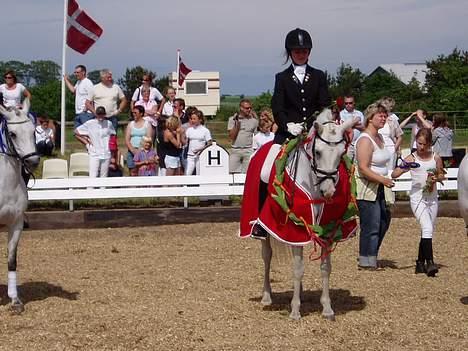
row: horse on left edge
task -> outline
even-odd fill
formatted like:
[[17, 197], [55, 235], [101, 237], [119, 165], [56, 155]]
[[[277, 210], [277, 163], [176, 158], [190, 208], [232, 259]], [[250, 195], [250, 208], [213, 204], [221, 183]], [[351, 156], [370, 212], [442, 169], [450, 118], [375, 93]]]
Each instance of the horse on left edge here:
[[27, 186], [22, 179], [22, 166], [29, 174], [39, 165], [39, 157], [36, 151], [35, 137], [34, 133], [35, 127], [28, 115], [30, 103], [26, 98], [21, 109], [0, 107], [0, 225], [0, 229], [6, 226], [8, 230], [8, 295], [11, 300], [10, 310], [14, 313], [20, 313], [24, 311], [24, 306], [18, 296], [16, 278], [17, 254], [17, 248], [23, 227], [24, 221], [24, 213], [27, 207], [28, 200], [27, 193]]

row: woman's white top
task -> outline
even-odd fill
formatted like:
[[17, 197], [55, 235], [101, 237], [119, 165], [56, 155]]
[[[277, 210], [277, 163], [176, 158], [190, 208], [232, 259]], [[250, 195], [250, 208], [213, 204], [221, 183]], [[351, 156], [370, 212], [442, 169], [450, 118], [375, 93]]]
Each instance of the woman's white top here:
[[[412, 153], [413, 156], [416, 162], [420, 164], [420, 167], [416, 168], [411, 168], [410, 172], [412, 180], [412, 186], [410, 192], [410, 196], [418, 194], [418, 195], [422, 195], [423, 189], [426, 184], [427, 176], [427, 171], [430, 169], [436, 169], [437, 167], [436, 162], [434, 156], [434, 152], [429, 160], [423, 160], [418, 157], [416, 153]], [[427, 195], [432, 196], [437, 196], [436, 186], [434, 186], [434, 191]]]
[[24, 92], [27, 89], [20, 83], [16, 83], [16, 85], [14, 89], [8, 89], [6, 84], [1, 84], [0, 87], [0, 91], [3, 95], [3, 103], [5, 107], [15, 107], [21, 105], [21, 103]]
[[387, 164], [391, 157], [391, 153], [385, 146], [380, 148], [370, 135], [363, 131], [358, 138], [356, 144], [359, 149], [358, 141], [362, 138], [366, 138], [370, 139], [373, 145], [373, 150], [371, 162], [370, 167], [371, 170], [379, 175], [386, 176], [388, 172]]

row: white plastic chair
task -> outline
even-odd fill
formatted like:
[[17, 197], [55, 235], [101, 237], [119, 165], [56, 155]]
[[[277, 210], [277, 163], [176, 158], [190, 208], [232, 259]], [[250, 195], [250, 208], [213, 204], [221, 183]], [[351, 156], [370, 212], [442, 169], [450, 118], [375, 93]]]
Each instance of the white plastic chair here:
[[43, 166], [42, 177], [44, 179], [53, 179], [68, 178], [68, 161], [63, 159], [48, 159], [43, 162]]
[[[69, 178], [77, 177], [89, 176], [89, 156], [87, 153], [79, 152], [77, 153], [70, 154]], [[75, 174], [80, 173], [79, 176]], [[85, 175], [82, 173], [86, 173]]]

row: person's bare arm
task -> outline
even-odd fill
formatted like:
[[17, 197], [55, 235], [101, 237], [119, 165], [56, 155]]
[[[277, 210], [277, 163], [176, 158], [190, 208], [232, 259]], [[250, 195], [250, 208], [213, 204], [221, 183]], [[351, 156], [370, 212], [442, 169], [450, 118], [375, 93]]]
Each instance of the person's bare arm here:
[[406, 118], [399, 124], [400, 126], [400, 128], [404, 128], [408, 123], [411, 119], [412, 117], [416, 115], [416, 112], [414, 112]]
[[93, 112], [91, 113], [95, 114], [95, 107], [93, 102], [87, 99], [85, 103], [85, 104], [87, 110]]
[[240, 122], [237, 116], [234, 119], [234, 127], [228, 131], [229, 135], [229, 137], [233, 143], [234, 143], [237, 138], [240, 128]]
[[72, 94], [75, 94], [76, 92], [76, 90], [74, 86], [70, 80], [68, 76], [69, 75], [64, 74], [63, 77], [67, 87]]

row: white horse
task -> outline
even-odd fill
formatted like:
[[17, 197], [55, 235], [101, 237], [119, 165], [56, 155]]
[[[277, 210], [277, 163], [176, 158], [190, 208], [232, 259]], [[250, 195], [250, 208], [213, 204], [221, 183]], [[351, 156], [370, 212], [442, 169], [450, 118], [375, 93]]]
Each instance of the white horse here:
[[[310, 210], [316, 223], [320, 223], [320, 219], [324, 214], [324, 202], [331, 200], [335, 193], [340, 164], [346, 149], [346, 130], [352, 127], [357, 121], [350, 120], [341, 125], [335, 124], [330, 110], [325, 109], [317, 118], [304, 144], [299, 146], [296, 151], [289, 154], [286, 168], [286, 172], [294, 179], [296, 186], [311, 195], [311, 199], [318, 199], [309, 202]], [[264, 274], [263, 295], [261, 301], [262, 305], [272, 305], [272, 293], [270, 281], [270, 268], [272, 256], [272, 247], [270, 241], [271, 237], [291, 246], [293, 258], [293, 270], [294, 290], [291, 302], [291, 318], [297, 320], [301, 318], [300, 310], [301, 300], [302, 280], [304, 273], [303, 246], [317, 240], [321, 243], [321, 257], [322, 294], [320, 300], [323, 307], [322, 315], [329, 320], [335, 320], [335, 315], [331, 305], [329, 293], [329, 279], [331, 271], [331, 254], [334, 238], [323, 237], [312, 241], [292, 243], [283, 237], [280, 230], [276, 230], [262, 220], [262, 214], [255, 224], [261, 226], [270, 234], [266, 240], [262, 240], [262, 256], [264, 263]], [[285, 216], [279, 215], [276, 221], [284, 221]], [[266, 164], [271, 158], [271, 152], [266, 158]], [[295, 195], [291, 195], [290, 202], [294, 202]], [[265, 165], [262, 169], [261, 174], [265, 174]], [[350, 236], [354, 234], [356, 228], [354, 228]], [[357, 217], [353, 216], [354, 224]], [[249, 196], [245, 192], [243, 196]]]
[[27, 189], [20, 172], [23, 166], [27, 172], [31, 172], [39, 165], [39, 157], [36, 152], [35, 136], [34, 135], [35, 127], [28, 115], [30, 104], [27, 98], [23, 104], [22, 109], [7, 109], [0, 105], [0, 171], [0, 229], [6, 226], [8, 230], [8, 295], [11, 300], [11, 310], [16, 313], [24, 312], [24, 306], [18, 296], [16, 279], [17, 253], [17, 248], [23, 227], [24, 219], [24, 213], [27, 207]]
[[460, 211], [461, 215], [464, 219], [466, 227], [466, 233], [468, 236], [468, 154], [466, 154], [460, 165], [457, 178], [458, 192], [458, 199]]

